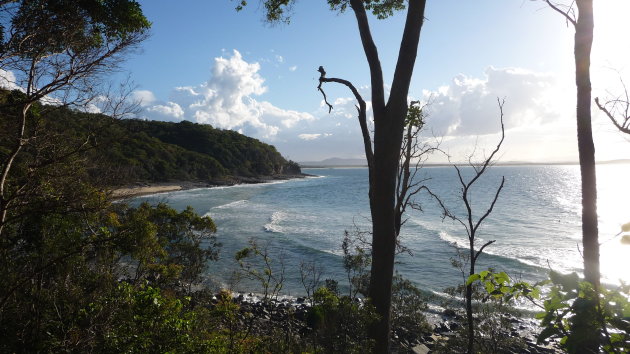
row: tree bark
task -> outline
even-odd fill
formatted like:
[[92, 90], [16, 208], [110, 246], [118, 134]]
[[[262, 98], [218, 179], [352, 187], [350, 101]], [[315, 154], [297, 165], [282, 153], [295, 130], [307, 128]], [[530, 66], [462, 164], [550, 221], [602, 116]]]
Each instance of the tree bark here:
[[582, 183], [581, 187], [582, 195], [582, 219], [584, 270], [585, 280], [591, 283], [595, 288], [599, 288], [600, 280], [597, 203], [595, 152], [592, 134], [591, 117], [591, 93], [590, 70], [590, 57], [592, 45], [594, 24], [593, 17], [593, 0], [578, 0], [577, 5], [579, 13], [576, 25], [574, 55], [575, 53], [577, 97], [577, 132], [580, 167]]
[[[577, 102], [576, 116], [577, 120], [577, 135], [581, 177], [582, 207], [582, 235], [584, 270], [585, 280], [593, 285], [596, 294], [599, 294], [600, 278], [598, 226], [595, 151], [592, 134], [591, 110], [590, 56], [592, 47], [594, 23], [593, 16], [593, 0], [578, 0], [576, 3], [579, 11], [578, 18], [575, 24], [575, 45], [574, 50], [576, 70]], [[599, 352], [599, 339], [597, 335], [590, 335], [583, 339], [581, 345], [584, 352]], [[574, 327], [585, 327], [586, 333], [599, 333], [602, 329], [591, 323], [575, 323]], [[590, 306], [598, 306], [596, 299], [589, 302]]]
[[362, 0], [351, 0], [350, 4], [355, 14], [364, 51], [370, 68], [372, 96], [372, 104], [374, 115], [374, 153], [373, 170], [370, 174], [373, 179], [370, 192], [370, 201], [373, 237], [372, 244], [372, 263], [369, 296], [379, 316], [377, 323], [370, 328], [370, 336], [375, 342], [374, 353], [387, 353], [389, 349], [391, 302], [391, 292], [396, 248], [395, 207], [397, 174], [405, 119], [407, 112], [407, 100], [410, 83], [416, 59], [426, 0], [409, 0], [406, 22], [389, 99], [385, 105], [382, 70], [377, 50], [370, 32], [368, 19]]
[[[467, 344], [467, 354], [474, 354], [474, 323], [472, 303], [472, 288], [473, 284], [471, 283], [466, 286], [465, 300], [466, 304], [467, 324], [468, 328], [467, 329], [468, 333]], [[469, 276], [475, 273], [475, 259], [474, 242], [474, 238], [469, 240], [469, 265], [470, 267], [469, 272]]]

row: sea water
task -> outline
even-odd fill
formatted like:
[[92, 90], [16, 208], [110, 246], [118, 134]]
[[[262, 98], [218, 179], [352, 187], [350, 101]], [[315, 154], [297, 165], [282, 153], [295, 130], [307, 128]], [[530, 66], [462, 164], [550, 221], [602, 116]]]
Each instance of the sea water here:
[[[191, 205], [199, 214], [210, 216], [217, 225], [217, 238], [222, 244], [219, 261], [210, 263], [206, 276], [220, 286], [238, 291], [261, 292], [258, 283], [237, 278], [235, 271], [240, 267], [233, 256], [252, 239], [269, 253], [276, 276], [284, 269], [283, 295], [303, 295], [305, 291], [300, 280], [300, 264], [316, 264], [322, 271], [322, 279], [336, 279], [343, 287], [347, 282], [347, 276], [343, 269], [341, 243], [345, 232], [370, 231], [370, 213], [368, 201], [368, 176], [366, 168], [335, 168], [331, 169], [307, 169], [303, 171], [316, 177], [260, 184], [188, 190], [135, 198], [131, 204], [147, 201], [151, 203], [164, 202], [179, 210]], [[506, 271], [513, 277], [532, 282], [544, 279], [550, 270], [581, 273], [581, 200], [579, 166], [493, 166], [473, 185], [469, 199], [475, 221], [487, 211], [503, 178], [505, 182], [493, 210], [478, 229], [475, 244], [477, 249], [489, 241], [496, 241], [484, 249], [478, 261], [477, 271], [491, 267], [498, 271]], [[425, 291], [440, 294], [446, 288], [463, 282], [462, 272], [451, 265], [451, 259], [457, 259], [457, 249], [463, 250], [468, 247], [467, 231], [461, 223], [443, 217], [443, 208], [426, 193], [420, 192], [416, 200], [423, 210], [408, 209], [401, 235], [401, 244], [411, 251], [397, 256], [396, 270]], [[630, 165], [598, 165], [598, 208], [603, 282], [613, 284], [630, 281], [630, 246], [621, 243], [620, 226], [630, 221], [630, 190], [627, 186]], [[431, 192], [438, 196], [451, 213], [467, 223], [467, 213], [461, 197], [462, 188], [455, 167], [425, 167], [417, 175]], [[472, 168], [460, 168], [465, 182], [472, 176]]]

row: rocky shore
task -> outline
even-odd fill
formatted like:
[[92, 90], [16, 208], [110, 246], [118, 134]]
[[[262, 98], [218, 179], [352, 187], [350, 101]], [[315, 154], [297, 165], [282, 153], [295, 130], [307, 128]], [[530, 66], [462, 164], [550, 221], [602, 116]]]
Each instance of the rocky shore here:
[[[280, 330], [287, 335], [298, 338], [307, 336], [315, 330], [308, 325], [308, 313], [310, 309], [310, 305], [306, 299], [302, 297], [295, 298], [287, 297], [264, 302], [253, 294], [238, 293], [233, 296], [232, 301], [239, 306], [238, 321], [239, 327], [254, 335], [270, 335], [275, 331]], [[427, 333], [413, 333], [403, 328], [392, 328], [392, 353], [406, 353], [425, 354], [434, 353], [441, 343], [457, 337], [462, 325], [464, 318], [451, 310], [427, 312], [427, 318], [433, 330]], [[506, 318], [511, 324], [512, 329], [508, 332], [499, 334], [503, 338], [509, 338], [520, 337], [526, 346], [514, 348], [506, 353], [542, 354], [561, 353], [556, 343], [552, 342], [541, 346], [536, 343], [537, 326], [534, 319], [520, 318], [505, 314]], [[212, 303], [217, 304], [219, 294], [212, 297]]]

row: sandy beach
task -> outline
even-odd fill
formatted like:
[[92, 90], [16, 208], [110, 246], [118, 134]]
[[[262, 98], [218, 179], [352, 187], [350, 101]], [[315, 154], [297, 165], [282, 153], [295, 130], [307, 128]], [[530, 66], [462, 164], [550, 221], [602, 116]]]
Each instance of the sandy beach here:
[[123, 188], [114, 189], [112, 192], [112, 196], [117, 199], [121, 199], [144, 195], [174, 191], [181, 190], [184, 188], [180, 185], [160, 185], [158, 186], [143, 186]]
[[254, 177], [231, 177], [231, 179], [207, 181], [208, 182], [179, 181], [167, 183], [141, 183], [134, 185], [121, 186], [112, 190], [112, 197], [115, 199], [125, 199], [145, 195], [191, 189], [196, 188], [209, 188], [217, 186], [228, 186], [240, 184], [251, 184], [266, 183], [279, 180], [284, 180], [298, 178], [303, 178], [313, 176], [308, 174], [300, 174], [298, 175], [281, 175]]

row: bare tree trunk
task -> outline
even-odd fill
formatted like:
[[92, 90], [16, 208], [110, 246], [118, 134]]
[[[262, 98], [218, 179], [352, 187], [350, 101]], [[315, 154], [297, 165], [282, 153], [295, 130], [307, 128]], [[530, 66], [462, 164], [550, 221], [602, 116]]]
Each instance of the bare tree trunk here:
[[8, 157], [2, 163], [2, 170], [0, 176], [0, 236], [1, 236], [4, 228], [10, 203], [9, 192], [7, 189], [7, 180], [13, 164], [16, 158], [22, 149], [25, 143], [25, 134], [27, 119], [27, 115], [32, 103], [26, 103], [21, 111], [19, 127], [16, 133], [16, 140], [15, 145]]
[[[472, 304], [472, 288], [473, 284], [471, 283], [466, 285], [466, 291], [465, 295], [467, 320], [468, 329], [467, 353], [472, 354], [474, 346], [474, 322]], [[469, 276], [475, 273], [475, 261], [474, 240], [470, 240], [469, 247], [469, 263], [470, 269]]]
[[366, 107], [365, 102], [354, 86], [349, 81], [337, 78], [327, 78], [323, 66], [319, 68], [320, 76], [318, 88], [330, 110], [332, 106], [327, 100], [322, 84], [326, 82], [335, 82], [347, 86], [353, 93], [358, 102], [357, 110], [363, 137], [366, 157], [369, 169], [369, 194], [372, 223], [372, 258], [369, 297], [380, 319], [370, 328], [370, 336], [375, 342], [374, 353], [389, 353], [391, 302], [391, 294], [398, 229], [396, 225], [400, 220], [396, 212], [397, 182], [400, 158], [400, 152], [408, 107], [408, 92], [419, 45], [420, 33], [423, 23], [426, 0], [409, 0], [406, 22], [389, 98], [385, 103], [383, 75], [377, 49], [370, 31], [367, 13], [362, 0], [350, 0], [350, 5], [355, 15], [362, 44], [370, 70], [372, 102], [372, 107], [374, 118], [374, 135], [373, 142], [367, 128]]
[[595, 152], [592, 134], [591, 117], [591, 93], [590, 70], [590, 57], [593, 38], [593, 0], [577, 0], [579, 13], [576, 25], [575, 42], [576, 83], [577, 89], [577, 125], [578, 145], [582, 185], [582, 217], [584, 272], [585, 280], [591, 283], [594, 287], [598, 288], [600, 283], [599, 251], [598, 233], [596, 177]]
[[[379, 320], [370, 330], [370, 337], [375, 340], [374, 353], [387, 353], [389, 349], [391, 306], [391, 294], [396, 248], [396, 215], [395, 210], [397, 187], [397, 178], [404, 123], [408, 107], [408, 93], [419, 44], [420, 33], [424, 18], [425, 0], [409, 0], [406, 22], [389, 98], [387, 104], [383, 105], [384, 101], [381, 70], [376, 50], [371, 50], [369, 42], [366, 47], [365, 32], [360, 16], [366, 15], [361, 1], [353, 0], [351, 3], [357, 17], [362, 40], [370, 68], [372, 80], [372, 101], [374, 113], [374, 178], [370, 200], [373, 229], [372, 256], [372, 263], [369, 296], [379, 316]], [[380, 82], [379, 88], [373, 86]]]

